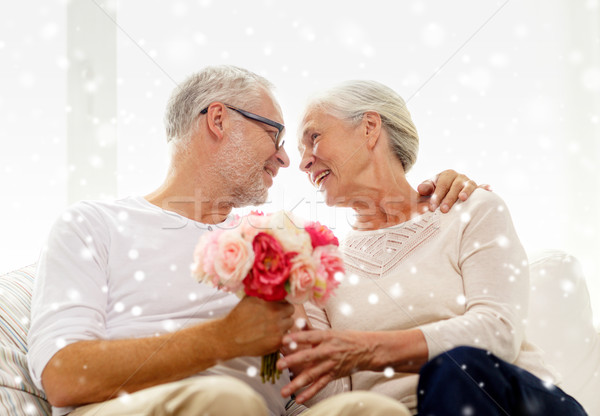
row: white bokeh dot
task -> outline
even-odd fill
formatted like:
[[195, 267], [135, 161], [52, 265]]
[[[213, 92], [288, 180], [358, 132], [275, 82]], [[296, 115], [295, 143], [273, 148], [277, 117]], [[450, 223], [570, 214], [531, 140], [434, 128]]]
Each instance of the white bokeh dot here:
[[163, 321], [162, 324], [163, 329], [168, 332], [174, 332], [177, 328], [175, 321], [169, 319]]
[[139, 270], [134, 273], [134, 279], [139, 282], [142, 282], [145, 278], [145, 272]]
[[254, 366], [249, 366], [246, 371], [246, 374], [250, 377], [255, 377], [258, 373], [258, 371], [256, 367]]
[[305, 328], [306, 324], [307, 324], [306, 319], [300, 317], [295, 320], [295, 324], [296, 328], [301, 329]]
[[352, 314], [353, 310], [352, 306], [347, 303], [343, 302], [345, 303], [340, 304], [339, 309], [342, 314], [346, 316], [348, 316]]
[[81, 296], [79, 292], [75, 289], [70, 289], [68, 290], [67, 291], [67, 297], [72, 301], [77, 301], [81, 299]]
[[27, 403], [25, 407], [25, 413], [28, 415], [34, 415], [38, 413], [37, 409], [35, 405], [31, 403]]
[[509, 240], [506, 236], [502, 235], [499, 235], [496, 240], [499, 246], [504, 248], [509, 246]]
[[131, 401], [131, 397], [128, 393], [121, 391], [118, 396], [118, 399], [121, 403], [126, 404], [130, 403]]
[[87, 260], [91, 260], [93, 256], [93, 254], [91, 250], [85, 247], [81, 249], [80, 254], [82, 259]]
[[390, 289], [390, 295], [395, 298], [400, 297], [402, 294], [402, 289], [399, 283], [395, 283]]
[[573, 281], [568, 279], [562, 279], [560, 282], [560, 286], [561, 290], [565, 293], [571, 293], [574, 291], [575, 287], [575, 285]]
[[469, 405], [464, 405], [461, 411], [462, 416], [472, 416], [475, 414], [474, 409], [473, 407]]

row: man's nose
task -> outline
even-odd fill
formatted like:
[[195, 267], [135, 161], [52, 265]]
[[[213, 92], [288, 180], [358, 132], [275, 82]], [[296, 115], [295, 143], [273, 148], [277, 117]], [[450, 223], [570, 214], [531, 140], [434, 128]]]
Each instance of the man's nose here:
[[290, 160], [284, 147], [282, 145], [275, 154], [276, 159], [282, 167], [287, 168], [290, 164]]

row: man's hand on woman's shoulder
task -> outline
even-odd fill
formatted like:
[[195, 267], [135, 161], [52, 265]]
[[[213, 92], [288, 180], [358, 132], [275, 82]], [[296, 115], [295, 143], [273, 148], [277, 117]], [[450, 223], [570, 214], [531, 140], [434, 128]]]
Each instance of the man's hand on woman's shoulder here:
[[429, 207], [430, 211], [435, 211], [439, 206], [442, 213], [447, 213], [457, 200], [466, 201], [475, 189], [480, 188], [491, 191], [491, 186], [486, 184], [478, 185], [472, 180], [465, 175], [450, 169], [440, 173], [433, 178], [423, 182], [416, 188], [420, 195], [425, 196], [431, 195]]

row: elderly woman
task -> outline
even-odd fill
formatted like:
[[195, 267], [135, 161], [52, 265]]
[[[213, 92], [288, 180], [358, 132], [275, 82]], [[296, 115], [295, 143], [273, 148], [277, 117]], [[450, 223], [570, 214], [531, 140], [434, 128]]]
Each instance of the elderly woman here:
[[289, 368], [296, 377], [281, 391], [284, 396], [296, 392], [297, 402], [305, 402], [348, 389], [378, 391], [396, 399], [421, 415], [581, 415], [586, 414], [577, 402], [554, 385], [552, 373], [544, 366], [537, 349], [524, 338], [529, 285], [527, 257], [516, 233], [505, 203], [494, 193], [476, 190], [467, 201], [459, 202], [445, 215], [427, 210], [429, 201], [410, 187], [405, 175], [417, 159], [418, 135], [404, 101], [393, 90], [377, 82], [352, 81], [325, 92], [309, 103], [302, 121], [299, 146], [302, 157], [301, 168], [324, 194], [328, 205], [351, 207], [357, 213], [354, 228], [342, 245], [347, 269], [346, 277], [324, 311], [306, 307], [313, 328], [331, 328], [326, 331], [315, 329], [291, 333], [283, 341], [289, 344], [288, 353], [278, 364], [279, 369]]

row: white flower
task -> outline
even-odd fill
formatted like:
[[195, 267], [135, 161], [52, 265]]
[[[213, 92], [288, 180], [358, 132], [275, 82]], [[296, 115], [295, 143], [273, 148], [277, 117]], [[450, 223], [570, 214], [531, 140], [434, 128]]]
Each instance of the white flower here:
[[286, 252], [294, 252], [308, 254], [312, 253], [312, 248], [310, 236], [304, 229], [304, 225], [302, 221], [297, 218], [290, 212], [282, 211], [278, 211], [270, 216], [268, 233], [274, 236], [280, 243]]

